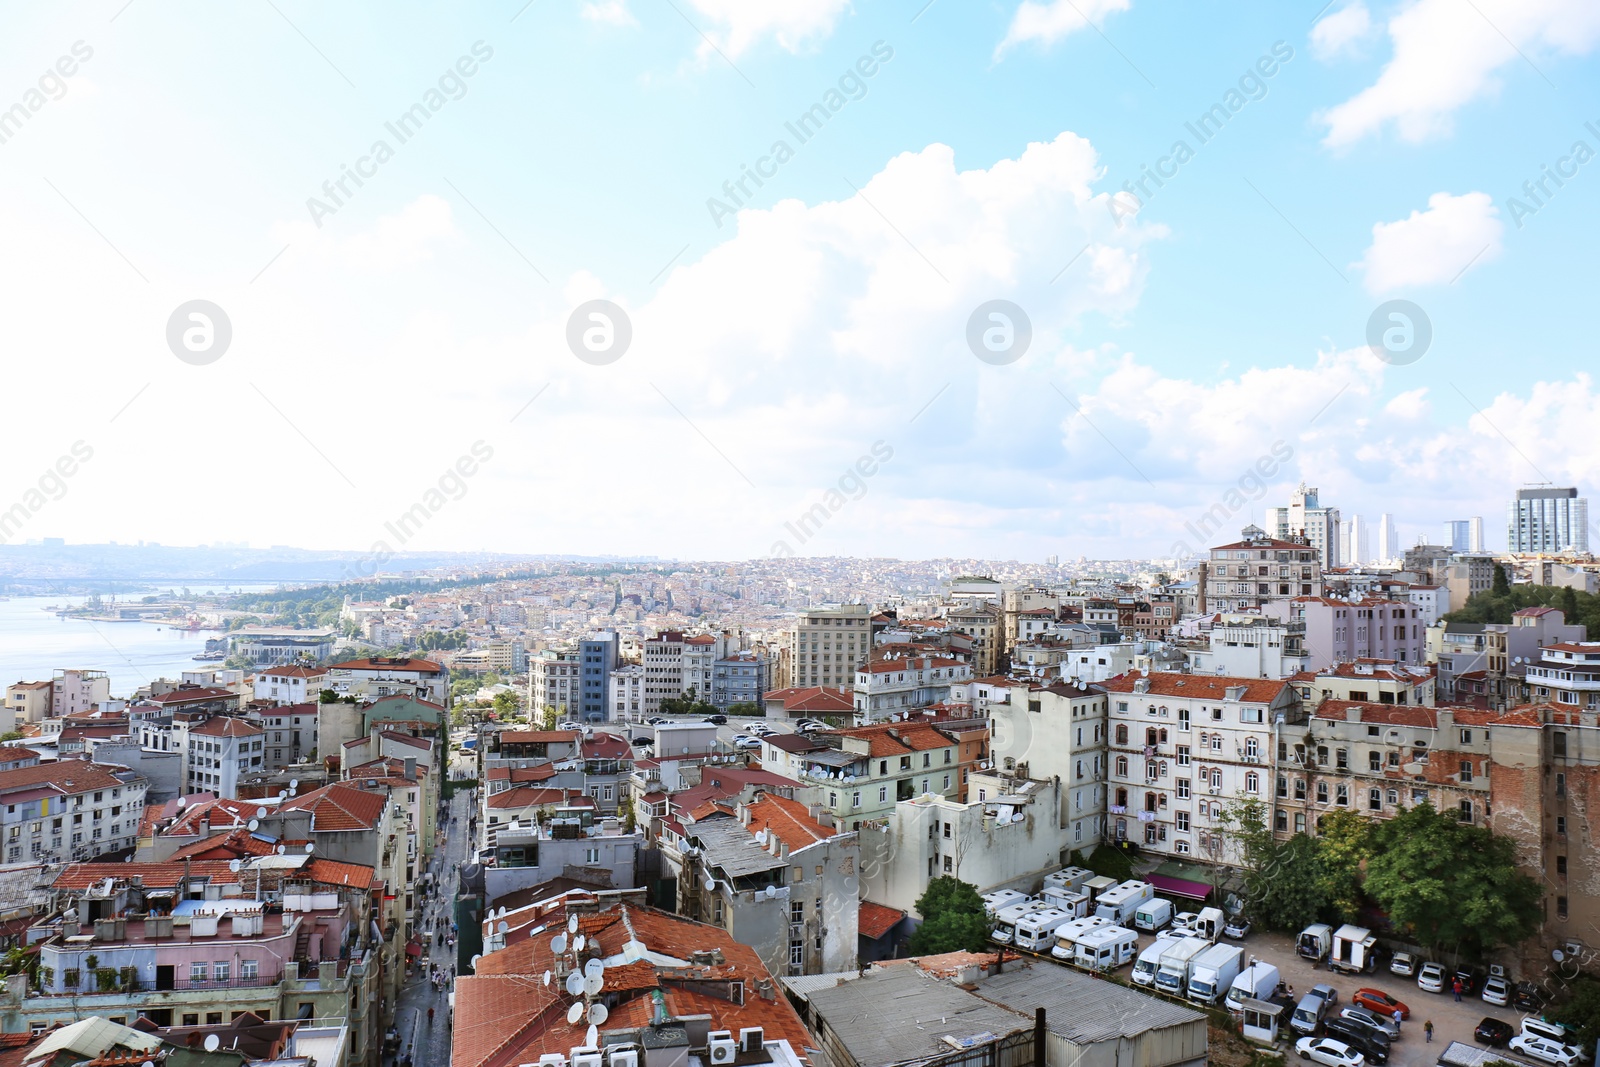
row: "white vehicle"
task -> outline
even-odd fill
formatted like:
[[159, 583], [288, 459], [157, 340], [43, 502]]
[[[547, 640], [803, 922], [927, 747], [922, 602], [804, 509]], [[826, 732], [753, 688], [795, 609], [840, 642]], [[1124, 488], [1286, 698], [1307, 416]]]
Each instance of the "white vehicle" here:
[[1110, 971], [1130, 961], [1138, 950], [1138, 939], [1136, 931], [1115, 925], [1106, 925], [1088, 931], [1076, 940], [1074, 963], [1083, 968], [1099, 971]]
[[1165, 941], [1167, 947], [1159, 964], [1154, 984], [1160, 990], [1175, 996], [1182, 996], [1191, 973], [1193, 960], [1211, 944], [1204, 938], [1189, 936], [1176, 941]]
[[1085, 881], [1081, 887], [1090, 893], [1092, 901], [1097, 901], [1102, 894], [1119, 884], [1116, 880], [1107, 876], [1095, 876]]
[[1004, 908], [997, 912], [994, 925], [990, 937], [996, 944], [1007, 945], [1013, 943], [1016, 925], [1019, 920], [1032, 913], [1048, 909], [1048, 905], [1033, 898], [1027, 899]]
[[1052, 888], [1070, 891], [1077, 891], [1093, 876], [1093, 872], [1085, 868], [1079, 867], [1068, 867], [1045, 876], [1042, 889], [1047, 890]]
[[1215, 1005], [1223, 999], [1240, 972], [1243, 955], [1242, 946], [1214, 943], [1194, 959], [1186, 989], [1187, 1000], [1206, 1005]]
[[1313, 924], [1302, 931], [1297, 940], [1297, 952], [1301, 957], [1314, 961], [1320, 961], [1328, 957], [1332, 941], [1332, 928], [1326, 924]]
[[1373, 973], [1377, 966], [1377, 940], [1368, 929], [1346, 924], [1334, 931], [1329, 962], [1331, 968], [1344, 973], [1353, 974]]
[[1057, 886], [1047, 885], [1041, 890], [1040, 898], [1052, 906], [1069, 913], [1076, 919], [1089, 914], [1091, 903], [1089, 894], [1081, 889], [1074, 890]]
[[582, 725], [575, 721], [568, 720], [557, 723], [557, 729], [564, 731], [574, 731], [582, 729]]
[[1195, 923], [1198, 917], [1196, 912], [1177, 912], [1173, 918], [1171, 928], [1187, 936], [1193, 932]]
[[1226, 923], [1224, 913], [1219, 908], [1203, 908], [1197, 915], [1192, 925], [1191, 930], [1193, 934], [1205, 937], [1209, 940], [1214, 941], [1218, 940]]
[[1296, 1050], [1301, 1059], [1334, 1067], [1365, 1067], [1366, 1061], [1363, 1056], [1342, 1042], [1328, 1038], [1303, 1037], [1296, 1044]]
[[1052, 957], [1069, 962], [1075, 958], [1077, 941], [1086, 933], [1095, 929], [1113, 925], [1109, 920], [1093, 916], [1088, 916], [1070, 921], [1056, 930], [1057, 943], [1051, 950]]
[[1159, 937], [1138, 954], [1132, 970], [1131, 979], [1136, 985], [1145, 986], [1153, 984], [1161, 958], [1170, 946], [1170, 940]]
[[1491, 976], [1486, 979], [1481, 996], [1482, 1000], [1486, 1003], [1497, 1006], [1506, 1006], [1510, 998], [1510, 986], [1507, 980], [1502, 976]]
[[1013, 904], [1020, 903], [1030, 899], [1028, 895], [1015, 890], [1006, 889], [992, 891], [982, 895], [987, 915], [992, 922], [998, 911]]
[[1578, 1062], [1578, 1057], [1574, 1050], [1557, 1041], [1524, 1032], [1511, 1039], [1509, 1043], [1510, 1048], [1531, 1058], [1562, 1067], [1569, 1067]]
[[1243, 1012], [1242, 1004], [1245, 999], [1269, 1000], [1274, 994], [1281, 979], [1279, 970], [1275, 965], [1257, 960], [1243, 969], [1231, 984], [1225, 998], [1225, 1003], [1229, 1011], [1237, 1015]]
[[1556, 1022], [1547, 1022], [1541, 1019], [1524, 1018], [1521, 1025], [1521, 1034], [1564, 1046], [1580, 1061], [1588, 1058], [1587, 1050], [1575, 1042], [1576, 1033], [1563, 1024]]
[[1161, 898], [1155, 898], [1140, 905], [1134, 912], [1133, 925], [1136, 929], [1148, 932], [1153, 932], [1161, 929], [1169, 923], [1173, 914], [1173, 908], [1171, 902]]
[[1028, 913], [1017, 919], [1012, 943], [1018, 948], [1038, 952], [1048, 951], [1056, 942], [1055, 930], [1076, 918], [1068, 912], [1048, 906]]
[[1395, 975], [1406, 977], [1414, 977], [1421, 962], [1415, 954], [1403, 951], [1394, 953], [1389, 966], [1390, 972]]
[[1442, 993], [1445, 987], [1445, 970], [1442, 964], [1430, 961], [1422, 964], [1418, 972], [1417, 983], [1420, 989], [1427, 992]]
[[1150, 883], [1130, 880], [1121, 883], [1100, 895], [1096, 900], [1095, 914], [1119, 924], [1130, 921], [1138, 908], [1155, 897], [1154, 887]]

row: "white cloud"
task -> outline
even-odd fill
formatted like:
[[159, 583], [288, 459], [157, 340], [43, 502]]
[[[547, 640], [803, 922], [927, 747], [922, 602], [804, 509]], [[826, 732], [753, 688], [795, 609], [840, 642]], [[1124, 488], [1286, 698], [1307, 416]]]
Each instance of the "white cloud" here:
[[[841, 15], [851, 7], [849, 0], [690, 0], [693, 8], [711, 24], [700, 26], [719, 50], [733, 60], [769, 37], [789, 53], [798, 53], [814, 43], [831, 35]], [[699, 51], [703, 60], [714, 51], [703, 43]]]
[[1519, 50], [1536, 63], [1547, 62], [1552, 55], [1586, 55], [1600, 42], [1600, 5], [1590, 0], [1476, 0], [1470, 5], [1457, 0], [1420, 0], [1391, 17], [1387, 26], [1394, 54], [1374, 84], [1320, 116], [1329, 129], [1324, 142], [1333, 147], [1347, 146], [1393, 123], [1402, 140], [1419, 141], [1450, 132], [1455, 111], [1476, 99], [1499, 90], [1503, 68], [1524, 62]]
[[301, 255], [308, 253], [350, 269], [378, 273], [415, 265], [430, 258], [440, 241], [458, 236], [450, 203], [436, 194], [423, 194], [394, 213], [378, 217], [369, 228], [340, 238], [332, 226], [320, 229], [306, 221], [277, 227], [276, 233], [285, 243], [295, 246]]
[[637, 27], [639, 23], [626, 4], [625, 0], [591, 0], [580, 7], [580, 15], [587, 20], [618, 27], [629, 28]]
[[1370, 34], [1372, 23], [1369, 12], [1362, 0], [1356, 1], [1322, 19], [1312, 28], [1311, 39], [1312, 52], [1317, 58], [1325, 60], [1333, 58], [1347, 51]]
[[1457, 196], [1442, 192], [1430, 196], [1427, 211], [1413, 211], [1409, 217], [1390, 223], [1378, 223], [1373, 226], [1373, 240], [1359, 265], [1366, 271], [1366, 287], [1374, 293], [1389, 292], [1410, 286], [1448, 284], [1470, 267], [1476, 268], [1500, 255], [1503, 225], [1489, 195], [1477, 191]]
[[1077, 31], [1088, 28], [1091, 21], [1097, 23], [1108, 15], [1128, 10], [1132, 0], [1024, 0], [1014, 14], [1005, 36], [995, 50], [996, 59], [1012, 47], [1033, 40], [1046, 47]]

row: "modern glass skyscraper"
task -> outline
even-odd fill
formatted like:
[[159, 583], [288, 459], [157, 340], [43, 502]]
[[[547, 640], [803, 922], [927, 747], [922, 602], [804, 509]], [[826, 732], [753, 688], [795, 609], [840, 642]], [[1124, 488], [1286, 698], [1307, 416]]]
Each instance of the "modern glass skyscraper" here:
[[1519, 490], [1509, 509], [1508, 536], [1508, 551], [1519, 554], [1588, 552], [1587, 499], [1579, 496], [1576, 487], [1540, 487]]

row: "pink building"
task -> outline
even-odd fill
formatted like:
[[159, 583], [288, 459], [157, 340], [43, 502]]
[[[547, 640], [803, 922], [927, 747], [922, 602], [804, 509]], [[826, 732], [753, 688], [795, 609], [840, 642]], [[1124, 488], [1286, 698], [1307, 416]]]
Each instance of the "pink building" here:
[[1303, 596], [1262, 605], [1262, 613], [1286, 621], [1302, 621], [1306, 627], [1302, 645], [1307, 658], [1304, 669], [1318, 671], [1338, 663], [1364, 659], [1392, 660], [1405, 665], [1425, 663], [1426, 625], [1421, 608], [1413, 603], [1380, 598], [1342, 600], [1317, 596]]

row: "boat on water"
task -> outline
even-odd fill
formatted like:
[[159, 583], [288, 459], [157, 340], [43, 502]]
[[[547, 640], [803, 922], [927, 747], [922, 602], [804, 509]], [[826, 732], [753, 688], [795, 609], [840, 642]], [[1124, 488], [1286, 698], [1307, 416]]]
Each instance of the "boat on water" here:
[[225, 660], [227, 657], [226, 653], [220, 652], [203, 652], [193, 656], [192, 659], [197, 662], [219, 662]]

